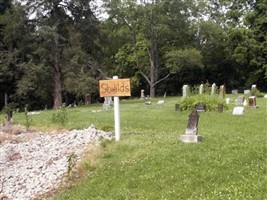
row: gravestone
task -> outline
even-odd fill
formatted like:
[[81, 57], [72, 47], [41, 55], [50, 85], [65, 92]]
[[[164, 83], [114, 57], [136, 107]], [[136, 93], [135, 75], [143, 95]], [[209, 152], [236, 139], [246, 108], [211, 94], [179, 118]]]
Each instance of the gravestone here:
[[147, 101], [146, 100], [145, 105], [151, 105], [153, 103], [151, 101]]
[[239, 105], [243, 105], [244, 101], [245, 101], [245, 97], [243, 96], [238, 96], [236, 100], [236, 105], [238, 106]]
[[247, 101], [245, 100], [244, 99], [243, 106], [247, 106]]
[[85, 97], [85, 105], [87, 105], [91, 104], [91, 95], [90, 94], [86, 94]]
[[164, 100], [160, 100], [156, 103], [159, 105], [164, 104]]
[[198, 113], [196, 109], [194, 109], [189, 116], [188, 123], [185, 134], [184, 134], [180, 136], [180, 140], [185, 143], [195, 143], [201, 141], [202, 141], [202, 138], [199, 134], [198, 136], [198, 125], [199, 117]]
[[266, 95], [265, 93], [264, 98], [267, 99], [267, 94]]
[[201, 102], [197, 104], [196, 108], [197, 112], [205, 112], [206, 108], [206, 106]]
[[199, 87], [199, 93], [200, 95], [203, 94], [204, 86], [202, 83]]
[[145, 99], [145, 97], [144, 90], [141, 90], [141, 97], [139, 98], [144, 99]]
[[222, 100], [223, 99], [225, 98], [225, 89], [224, 85], [221, 85], [219, 89], [219, 96]]
[[237, 89], [233, 89], [232, 92], [232, 94], [238, 94], [238, 90]]
[[175, 111], [179, 111], [180, 109], [180, 104], [175, 104]]
[[257, 108], [256, 101], [256, 96], [250, 96], [249, 98], [248, 105], [249, 103], [249, 108]]
[[226, 98], [225, 102], [226, 100], [226, 104], [230, 104], [230, 98]]
[[244, 94], [250, 94], [250, 90], [244, 90]]
[[221, 113], [223, 112], [223, 104], [219, 104], [218, 107], [218, 112]]
[[105, 101], [104, 99], [103, 108], [105, 110], [109, 110], [112, 106], [112, 97], [104, 97]]
[[211, 89], [211, 95], [214, 95], [216, 92], [216, 87], [217, 87], [215, 83], [213, 83]]
[[244, 107], [238, 106], [236, 107], [234, 107], [233, 112], [232, 114], [235, 115], [243, 115], [244, 113]]
[[189, 94], [189, 86], [187, 85], [183, 85], [182, 90], [182, 97], [184, 98], [188, 96]]
[[257, 92], [257, 88], [255, 84], [251, 86], [251, 91], [250, 92], [251, 96], [255, 96]]

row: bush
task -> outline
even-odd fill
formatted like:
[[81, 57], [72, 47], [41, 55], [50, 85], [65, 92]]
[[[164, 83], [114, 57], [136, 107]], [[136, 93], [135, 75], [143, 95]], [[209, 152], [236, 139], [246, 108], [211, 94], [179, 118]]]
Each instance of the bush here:
[[227, 108], [227, 106], [223, 99], [219, 98], [218, 96], [204, 95], [196, 95], [192, 96], [189, 96], [181, 99], [178, 103], [180, 106], [180, 110], [193, 110], [199, 103], [203, 103], [205, 105], [206, 111], [217, 111], [218, 107], [219, 104], [223, 104], [224, 108]]
[[68, 119], [68, 115], [67, 110], [65, 106], [62, 106], [61, 109], [57, 110], [53, 115], [52, 117], [52, 121], [53, 123], [57, 123], [63, 126], [65, 126], [67, 123]]

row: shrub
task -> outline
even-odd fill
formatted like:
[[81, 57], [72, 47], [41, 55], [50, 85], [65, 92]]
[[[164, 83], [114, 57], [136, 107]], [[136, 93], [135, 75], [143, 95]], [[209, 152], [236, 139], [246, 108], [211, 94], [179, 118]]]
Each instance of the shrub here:
[[55, 112], [52, 117], [52, 121], [53, 123], [57, 123], [63, 126], [65, 126], [68, 120], [68, 115], [66, 107], [63, 105], [60, 109]]
[[178, 102], [180, 106], [180, 110], [193, 110], [199, 103], [203, 103], [205, 105], [206, 111], [217, 111], [218, 106], [219, 104], [223, 104], [224, 108], [228, 108], [227, 107], [226, 103], [222, 99], [217, 96], [205, 95], [193, 95], [195, 96], [190, 96], [183, 98]]

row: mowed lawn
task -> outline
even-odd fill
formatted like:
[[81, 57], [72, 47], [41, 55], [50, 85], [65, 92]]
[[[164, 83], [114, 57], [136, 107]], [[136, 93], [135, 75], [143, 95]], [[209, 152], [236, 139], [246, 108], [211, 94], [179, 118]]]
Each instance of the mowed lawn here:
[[[198, 133], [204, 138], [203, 142], [192, 144], [185, 144], [179, 141], [179, 136], [185, 132], [190, 111], [175, 111], [175, 105], [180, 97], [166, 97], [164, 105], [157, 105], [158, 98], [152, 99], [152, 105], [145, 105], [145, 101], [139, 100], [120, 100], [121, 130], [121, 142], [104, 142], [98, 154], [94, 155], [94, 159], [85, 159], [82, 164], [83, 172], [83, 178], [78, 180], [73, 179], [72, 186], [58, 191], [53, 198], [58, 200], [99, 199], [115, 200], [124, 199], [197, 199], [238, 199], [242, 200], [246, 199], [261, 200], [267, 199], [267, 99], [257, 98], [258, 109], [246, 108], [243, 116], [233, 116], [234, 100], [237, 96], [227, 95], [232, 99], [228, 109], [222, 113], [214, 112], [208, 112], [200, 113]], [[114, 116], [113, 109], [103, 112], [101, 103], [93, 105], [68, 109], [68, 118], [67, 129], [81, 129], [93, 124], [100, 129], [114, 131]], [[49, 110], [30, 116], [32, 126], [50, 129], [61, 127], [51, 123], [52, 115], [57, 111]], [[14, 114], [15, 123], [25, 123], [24, 113]]]

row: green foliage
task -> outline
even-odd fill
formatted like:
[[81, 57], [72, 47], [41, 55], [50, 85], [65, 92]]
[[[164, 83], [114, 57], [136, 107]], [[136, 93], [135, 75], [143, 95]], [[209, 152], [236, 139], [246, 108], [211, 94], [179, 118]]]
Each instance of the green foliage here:
[[53, 112], [52, 118], [52, 122], [55, 123], [59, 124], [63, 126], [67, 126], [66, 125], [68, 121], [68, 112], [66, 107], [65, 106], [64, 104], [59, 110], [58, 108], [54, 114]]
[[75, 153], [71, 153], [67, 158], [68, 166], [67, 172], [67, 176], [69, 177], [71, 176], [71, 172], [72, 173], [77, 161], [77, 155]]
[[32, 122], [32, 119], [29, 118], [28, 111], [28, 105], [26, 105], [24, 111], [25, 117], [25, 121], [26, 129], [28, 130], [29, 129]]
[[202, 59], [202, 57], [201, 52], [197, 50], [192, 48], [193, 49], [185, 49], [173, 50], [171, 51], [166, 53], [166, 65], [174, 72], [178, 72], [182, 69], [203, 68]]
[[205, 106], [206, 111], [217, 111], [218, 106], [219, 104], [223, 104], [224, 108], [226, 108], [228, 107], [226, 103], [220, 98], [218, 96], [204, 95], [195, 95], [191, 96], [188, 96], [180, 100], [178, 103], [180, 106], [180, 110], [193, 110], [199, 103], [203, 103]]

